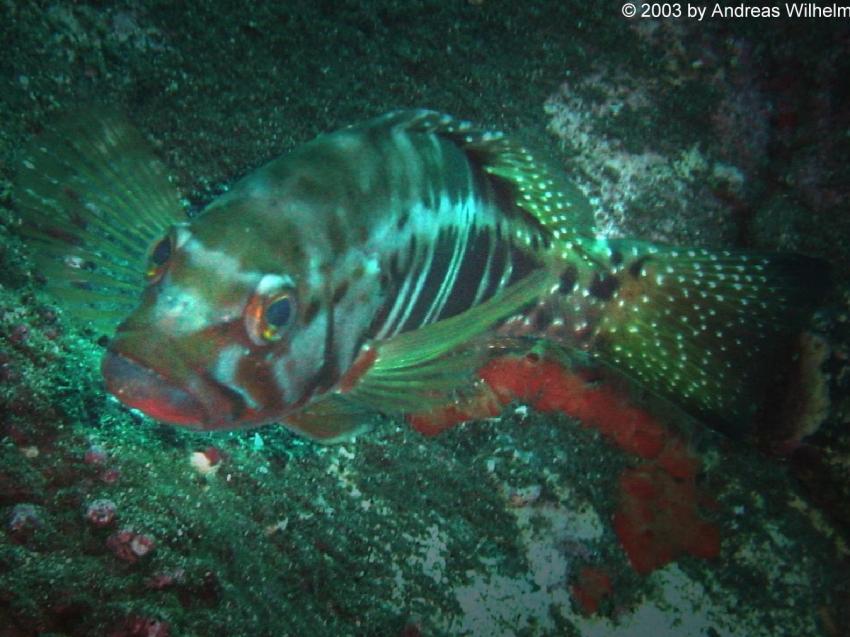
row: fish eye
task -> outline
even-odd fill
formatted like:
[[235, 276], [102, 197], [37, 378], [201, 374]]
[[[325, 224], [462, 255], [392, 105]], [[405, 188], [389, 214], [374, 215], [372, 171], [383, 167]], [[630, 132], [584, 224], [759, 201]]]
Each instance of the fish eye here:
[[291, 279], [278, 275], [270, 274], [264, 276], [258, 285], [254, 294], [247, 304], [244, 313], [245, 326], [249, 337], [256, 345], [267, 345], [281, 340], [289, 331], [297, 312], [297, 304]]
[[276, 341], [283, 337], [283, 332], [290, 320], [292, 313], [292, 301], [289, 294], [283, 294], [273, 298], [270, 302], [265, 305], [261, 325], [262, 323], [261, 336], [266, 341]]
[[145, 274], [149, 282], [156, 282], [161, 277], [172, 254], [172, 249], [173, 240], [170, 234], [169, 234], [156, 243], [150, 254], [148, 268]]

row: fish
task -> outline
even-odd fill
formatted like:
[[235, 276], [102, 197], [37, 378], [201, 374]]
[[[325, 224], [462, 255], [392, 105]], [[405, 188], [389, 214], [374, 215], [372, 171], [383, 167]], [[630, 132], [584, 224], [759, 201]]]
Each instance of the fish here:
[[784, 340], [802, 325], [828, 285], [828, 269], [822, 261], [802, 255], [671, 246], [635, 239], [608, 238], [596, 232], [589, 200], [554, 164], [512, 137], [429, 109], [395, 111], [322, 135], [248, 174], [192, 216], [150, 145], [127, 119], [105, 108], [89, 108], [48, 129], [22, 153], [15, 192], [20, 231], [49, 290], [72, 315], [111, 336], [100, 366], [107, 390], [125, 404], [163, 422], [199, 430], [229, 430], [278, 423], [314, 440], [331, 444], [363, 430], [376, 415], [401, 417], [471, 401], [481, 388], [481, 371], [495, 356], [532, 351], [564, 365], [598, 367], [704, 421], [735, 427], [753, 417], [770, 386], [769, 370]]

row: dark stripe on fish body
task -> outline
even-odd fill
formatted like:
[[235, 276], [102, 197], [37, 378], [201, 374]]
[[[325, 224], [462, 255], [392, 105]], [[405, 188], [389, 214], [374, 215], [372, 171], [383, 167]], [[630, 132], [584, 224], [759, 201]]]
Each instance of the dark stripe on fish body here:
[[408, 222], [409, 218], [409, 213], [405, 210], [399, 217], [396, 222], [396, 230], [400, 232], [403, 231]]
[[400, 286], [403, 276], [400, 267], [400, 256], [398, 252], [393, 252], [390, 256], [387, 270], [387, 274], [389, 279], [387, 283], [387, 290], [394, 284], [396, 284], [396, 288]]
[[501, 225], [497, 224], [494, 236], [494, 251], [486, 285], [487, 286], [482, 297], [482, 301], [490, 298], [498, 292], [507, 266], [510, 247], [509, 243], [501, 231]]
[[442, 231], [437, 240], [432, 261], [423, 286], [420, 290], [408, 319], [402, 327], [401, 332], [419, 328], [424, 324], [426, 317], [437, 300], [438, 294], [446, 279], [449, 274], [449, 268], [457, 247], [457, 230], [451, 227]]
[[[472, 307], [475, 302], [484, 283], [483, 278], [492, 259], [493, 241], [493, 232], [491, 228], [485, 227], [473, 227], [463, 260], [459, 266], [457, 275], [453, 288], [449, 293], [447, 301], [438, 318], [443, 319], [456, 315]], [[482, 302], [485, 298], [478, 298], [478, 302]]]
[[329, 303], [327, 309], [327, 329], [325, 333], [324, 354], [321, 366], [308, 385], [309, 389], [308, 394], [317, 391], [322, 391], [333, 385], [339, 377], [341, 372], [338, 367], [336, 352], [334, 345], [335, 339], [334, 328], [335, 324], [334, 313], [335, 307], [334, 303]]
[[427, 256], [429, 252], [425, 246], [420, 250], [416, 235], [412, 235], [401, 251], [392, 253], [389, 258], [389, 264], [386, 269], [388, 274], [387, 284], [384, 289], [386, 313], [385, 319], [373, 324], [370, 334], [387, 336], [400, 332], [400, 324], [406, 322], [406, 315], [411, 305], [415, 303], [418, 297], [417, 292], [417, 285], [427, 261]]
[[302, 322], [305, 326], [311, 323], [315, 317], [319, 309], [320, 305], [317, 299], [312, 299], [307, 305], [304, 311]]
[[334, 289], [331, 303], [334, 304], [339, 303], [348, 291], [349, 283], [348, 281], [343, 281]]
[[540, 262], [530, 251], [526, 251], [510, 243], [509, 252], [512, 265], [510, 276], [505, 285], [507, 287], [523, 279], [541, 266]]

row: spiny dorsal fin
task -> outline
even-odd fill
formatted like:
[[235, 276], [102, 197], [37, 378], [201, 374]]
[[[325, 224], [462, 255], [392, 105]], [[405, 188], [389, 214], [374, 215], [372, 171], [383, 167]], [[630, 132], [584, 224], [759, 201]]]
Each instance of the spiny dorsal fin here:
[[89, 108], [64, 118], [30, 143], [21, 155], [14, 196], [21, 219], [21, 232], [32, 241], [34, 258], [52, 294], [69, 302], [65, 305], [72, 313], [110, 334], [116, 322], [136, 305], [151, 244], [163, 235], [169, 225], [186, 220], [177, 190], [169, 181], [165, 167], [154, 156], [146, 140], [124, 118], [109, 110]]
[[608, 242], [610, 250], [618, 252], [623, 262], [608, 276], [614, 277], [610, 287], [615, 290], [605, 305], [597, 330], [596, 351], [605, 361], [629, 374], [652, 392], [672, 400], [704, 420], [720, 425], [746, 422], [764, 397], [765, 383], [771, 382], [771, 362], [784, 352], [782, 340], [795, 331], [829, 283], [828, 273], [824, 262], [801, 256], [667, 247], [626, 240]]
[[532, 217], [539, 224], [550, 231], [555, 240], [573, 246], [571, 239], [578, 237], [591, 238], [593, 233], [593, 212], [586, 198], [576, 186], [568, 181], [561, 171], [552, 167], [524, 145], [498, 131], [488, 131], [475, 127], [472, 123], [430, 110], [408, 110], [389, 113], [366, 124], [399, 128], [411, 131], [436, 134], [450, 140], [460, 148], [493, 179], [499, 181], [511, 195], [516, 206]]

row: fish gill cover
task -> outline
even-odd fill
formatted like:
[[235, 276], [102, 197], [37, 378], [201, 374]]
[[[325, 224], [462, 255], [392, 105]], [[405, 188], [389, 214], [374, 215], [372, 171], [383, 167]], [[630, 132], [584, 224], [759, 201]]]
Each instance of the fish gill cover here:
[[[2, 635], [464, 635], [634, 634], [751, 635], [845, 634], [847, 626], [847, 370], [847, 203], [846, 22], [623, 19], [618, 6], [558, 3], [422, 2], [293, 3], [246, 7], [219, 3], [8, 3], [3, 6], [2, 126], [3, 167], [0, 314], [0, 630]], [[170, 176], [190, 215], [255, 167], [317, 135], [395, 108], [427, 106], [503, 129], [546, 151], [588, 196], [603, 234], [698, 247], [806, 253], [832, 262], [836, 291], [805, 332], [782, 343], [792, 357], [755, 441], [723, 437], [594, 368], [583, 358], [553, 361], [543, 351], [507, 352], [478, 371], [490, 390], [459, 404], [421, 414], [412, 424], [377, 419], [371, 431], [335, 448], [308, 443], [275, 426], [238, 433], [190, 433], [152, 421], [107, 399], [98, 372], [105, 341], [97, 322], [78, 321], [43, 285], [51, 276], [35, 243], [20, 240], [18, 223], [27, 195], [14, 189], [25, 148], [69, 114], [96, 103], [128, 116], [164, 167], [140, 166]], [[137, 248], [143, 261], [154, 247], [111, 231], [113, 240]], [[74, 186], [58, 185], [57, 198], [73, 199]], [[446, 429], [472, 415], [490, 418]]]

